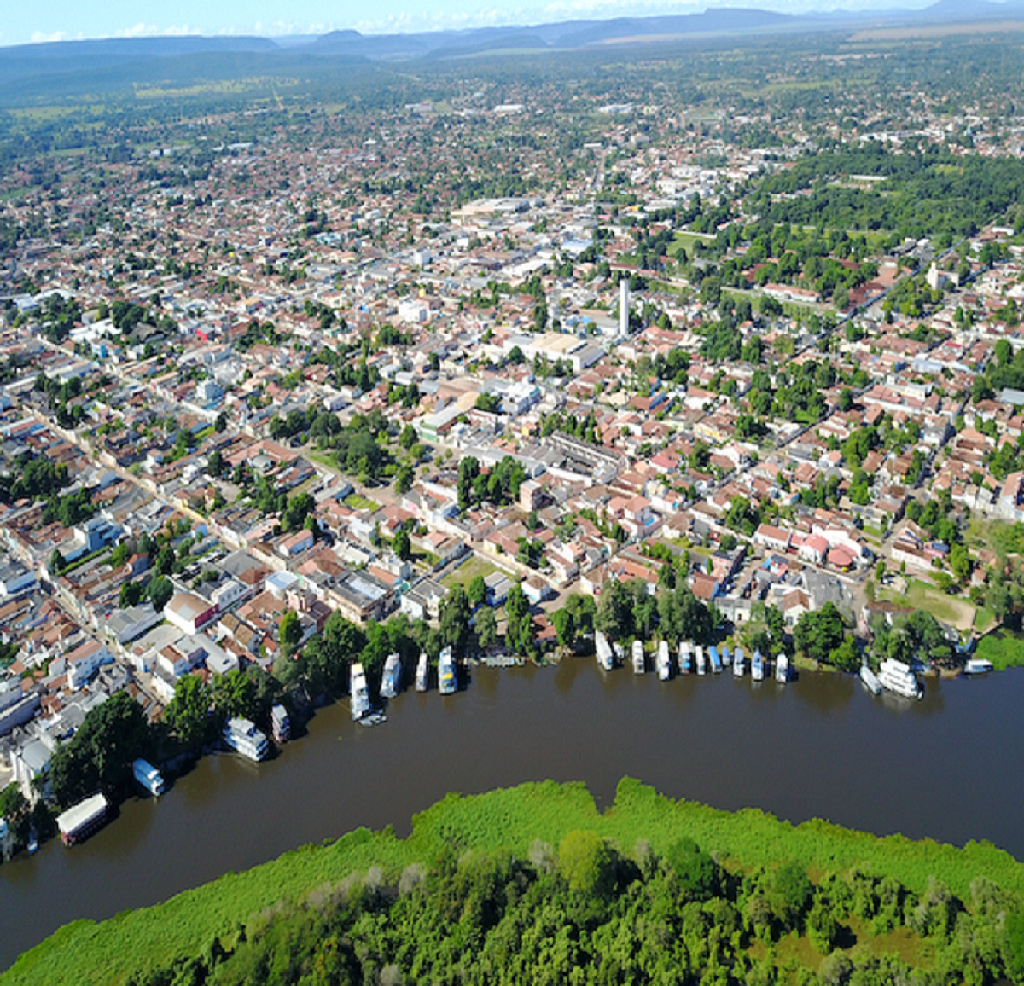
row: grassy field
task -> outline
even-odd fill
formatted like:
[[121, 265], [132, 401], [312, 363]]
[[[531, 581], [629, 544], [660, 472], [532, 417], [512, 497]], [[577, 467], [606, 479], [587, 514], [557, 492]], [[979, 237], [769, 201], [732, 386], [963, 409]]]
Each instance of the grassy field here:
[[794, 826], [752, 808], [731, 814], [687, 801], [673, 801], [628, 778], [620, 782], [614, 804], [601, 814], [583, 784], [533, 783], [470, 797], [453, 794], [414, 818], [411, 836], [403, 842], [389, 830], [376, 834], [362, 828], [324, 846], [307, 846], [244, 873], [233, 873], [155, 907], [125, 912], [103, 923], [80, 921], [66, 926], [41, 945], [24, 954], [0, 980], [0, 986], [120, 983], [133, 973], [199, 951], [217, 935], [233, 936], [244, 922], [280, 901], [303, 899], [323, 884], [378, 865], [392, 881], [411, 863], [431, 863], [446, 846], [456, 852], [506, 850], [525, 855], [536, 839], [556, 846], [573, 829], [593, 831], [628, 851], [642, 838], [657, 852], [685, 834], [735, 868], [748, 868], [791, 860], [817, 876], [857, 867], [882, 876], [891, 875], [916, 892], [924, 890], [930, 875], [944, 882], [957, 896], [967, 896], [971, 881], [981, 875], [1016, 893], [1024, 892], [1024, 866], [989, 843], [969, 843], [963, 850], [929, 841], [914, 842], [901, 836], [879, 838], [815, 820]]
[[989, 633], [979, 640], [976, 650], [976, 657], [991, 660], [994, 670], [1004, 670], [1009, 667], [1024, 666], [1024, 638], [1008, 633]]
[[457, 584], [466, 586], [477, 576], [485, 577], [498, 570], [496, 566], [478, 555], [475, 555], [442, 579], [442, 583], [447, 589]]
[[677, 232], [672, 243], [668, 246], [667, 253], [670, 256], [678, 259], [680, 253], [683, 252], [689, 257], [693, 255], [693, 244], [697, 242], [710, 243], [715, 241], [716, 237], [711, 235], [688, 232]]
[[364, 509], [374, 511], [379, 508], [379, 504], [357, 493], [351, 493], [344, 501], [345, 505], [355, 510], [359, 510]]
[[1024, 528], [1021, 524], [993, 519], [984, 519], [975, 517], [971, 519], [965, 538], [965, 544], [973, 550], [982, 548], [1005, 554], [1020, 553], [1024, 548]]
[[975, 606], [963, 599], [949, 596], [925, 582], [913, 578], [909, 583], [906, 593], [901, 595], [885, 588], [879, 589], [879, 598], [884, 599], [929, 612], [938, 620], [950, 624], [963, 631], [971, 629], [975, 620]]
[[307, 452], [308, 458], [322, 466], [324, 468], [336, 474], [342, 474], [332, 454], [320, 452]]

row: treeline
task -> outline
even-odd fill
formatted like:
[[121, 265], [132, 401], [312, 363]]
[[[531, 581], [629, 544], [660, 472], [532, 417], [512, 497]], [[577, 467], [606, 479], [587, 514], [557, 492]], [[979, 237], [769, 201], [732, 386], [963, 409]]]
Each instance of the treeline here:
[[[488, 984], [722, 984], [886, 984], [905, 982], [929, 986], [1024, 981], [1024, 927], [1019, 900], [986, 879], [976, 879], [963, 901], [934, 878], [919, 895], [891, 877], [879, 877], [857, 868], [812, 879], [798, 863], [781, 860], [773, 866], [727, 867], [682, 832], [661, 854], [642, 839], [627, 851], [589, 830], [568, 831], [556, 848], [537, 840], [525, 859], [502, 851], [463, 853], [448, 845], [430, 865], [409, 864], [396, 883], [386, 884], [379, 868], [318, 887], [299, 904], [283, 904], [254, 916], [232, 936], [214, 937], [203, 951], [127, 979], [131, 986], [252, 986], [259, 984]], [[900, 940], [899, 955], [886, 941]]]

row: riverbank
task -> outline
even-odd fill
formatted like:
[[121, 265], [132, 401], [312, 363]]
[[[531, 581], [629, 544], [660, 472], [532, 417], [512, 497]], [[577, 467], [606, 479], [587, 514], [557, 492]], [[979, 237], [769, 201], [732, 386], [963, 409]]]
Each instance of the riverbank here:
[[395, 882], [409, 864], [429, 865], [446, 848], [457, 853], [506, 850], [525, 857], [536, 840], [556, 847], [571, 830], [592, 831], [629, 852], [641, 838], [660, 853], [684, 834], [728, 863], [748, 867], [794, 862], [813, 874], [839, 873], [855, 866], [878, 876], [891, 876], [915, 892], [924, 891], [930, 876], [942, 881], [955, 895], [967, 897], [971, 882], [981, 876], [1016, 894], [1024, 894], [1024, 866], [1007, 853], [990, 845], [972, 843], [960, 849], [926, 840], [918, 843], [900, 836], [881, 838], [815, 820], [794, 826], [754, 809], [732, 813], [658, 795], [653, 789], [628, 778], [620, 781], [612, 806], [600, 813], [591, 793], [581, 784], [532, 783], [466, 798], [453, 794], [414, 817], [410, 837], [401, 840], [390, 831], [356, 830], [327, 845], [303, 847], [245, 872], [230, 874], [154, 907], [126, 912], [102, 923], [81, 921], [68, 925], [20, 958], [0, 979], [0, 986], [77, 986], [85, 982], [114, 982], [201, 951], [216, 935], [233, 935], [241, 924], [280, 902], [300, 902], [321, 885], [379, 866], [383, 880]]

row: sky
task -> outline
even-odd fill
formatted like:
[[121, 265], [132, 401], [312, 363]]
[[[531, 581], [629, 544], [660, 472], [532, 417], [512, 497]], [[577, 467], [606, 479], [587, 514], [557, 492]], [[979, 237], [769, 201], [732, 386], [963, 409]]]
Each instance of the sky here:
[[40, 0], [36, 3], [1, 0], [0, 46], [88, 38], [200, 34], [205, 35], [236, 34], [270, 36], [320, 34], [342, 29], [355, 29], [365, 34], [399, 33], [511, 24], [531, 24], [580, 18], [698, 13], [710, 6], [757, 7], [791, 13], [817, 10], [927, 7], [933, 0], [517, 0], [506, 6], [489, 0], [377, 0], [372, 4], [343, 0], [175, 0]]

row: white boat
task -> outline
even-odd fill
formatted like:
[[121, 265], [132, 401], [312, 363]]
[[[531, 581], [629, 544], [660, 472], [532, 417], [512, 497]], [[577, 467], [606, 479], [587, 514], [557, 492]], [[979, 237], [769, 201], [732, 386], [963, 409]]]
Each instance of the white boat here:
[[789, 679], [789, 668], [790, 670], [789, 659], [785, 653], [780, 653], [776, 663], [775, 678], [778, 683], [787, 683]]
[[720, 651], [720, 656], [723, 668], [726, 668], [730, 666], [732, 658], [731, 653], [727, 645], [723, 645]]
[[644, 660], [644, 647], [642, 641], [634, 640], [632, 644], [631, 653], [631, 663], [635, 674], [643, 674], [645, 669]]
[[56, 818], [56, 822], [62, 841], [69, 847], [85, 839], [103, 825], [109, 808], [108, 802], [102, 793], [97, 793], [68, 809]]
[[875, 695], [880, 695], [882, 686], [877, 676], [867, 663], [862, 663], [859, 673], [860, 679], [867, 689]]
[[663, 640], [659, 644], [657, 659], [657, 673], [660, 681], [664, 682], [670, 680], [672, 671], [670, 651], [667, 641]]
[[457, 689], [456, 665], [451, 647], [445, 647], [442, 651], [439, 658], [439, 688], [442, 695], [454, 694]]
[[878, 677], [882, 687], [902, 697], [919, 699], [923, 697], [923, 689], [908, 665], [895, 659], [887, 658], [881, 664]]
[[38, 850], [39, 846], [37, 833], [35, 828], [33, 827], [29, 831], [29, 836], [26, 848], [29, 855], [33, 854]]
[[401, 665], [400, 658], [397, 653], [393, 653], [386, 659], [381, 684], [381, 696], [390, 699], [397, 697], [401, 682]]
[[266, 758], [269, 751], [269, 745], [266, 735], [249, 720], [241, 717], [231, 717], [225, 724], [222, 735], [224, 741], [226, 745], [248, 759], [258, 762]]
[[134, 761], [132, 765], [133, 776], [137, 783], [148, 793], [155, 797], [159, 796], [164, 793], [166, 786], [165, 780], [157, 769], [146, 760], [139, 758]]
[[351, 670], [350, 698], [352, 719], [357, 722], [370, 712], [370, 705], [369, 692], [364, 670], [362, 664], [357, 662], [352, 665]]
[[420, 655], [416, 671], [415, 687], [417, 692], [426, 692], [428, 688], [429, 676], [429, 659], [427, 654], [424, 650]]
[[679, 672], [682, 674], [690, 674], [692, 670], [690, 647], [688, 642], [680, 641], [678, 648], [678, 660]]
[[753, 652], [751, 663], [751, 676], [753, 681], [760, 682], [764, 680], [765, 673], [764, 660], [759, 650]]
[[735, 677], [743, 677], [745, 670], [745, 658], [742, 648], [737, 648], [734, 654], [733, 661], [733, 672]]
[[288, 712], [284, 705], [280, 704], [274, 704], [271, 710], [271, 718], [272, 734], [275, 741], [280, 744], [287, 742], [290, 738], [290, 717]]
[[971, 658], [966, 663], [964, 670], [964, 674], [969, 675], [983, 674], [993, 670], [992, 662], [986, 659], [980, 658]]
[[603, 632], [597, 631], [595, 637], [597, 662], [602, 669], [606, 671], [612, 670], [615, 665], [615, 654], [613, 649]]
[[705, 657], [702, 646], [698, 644], [699, 645], [695, 645], [695, 661], [697, 674], [702, 676], [707, 674], [707, 666]]

